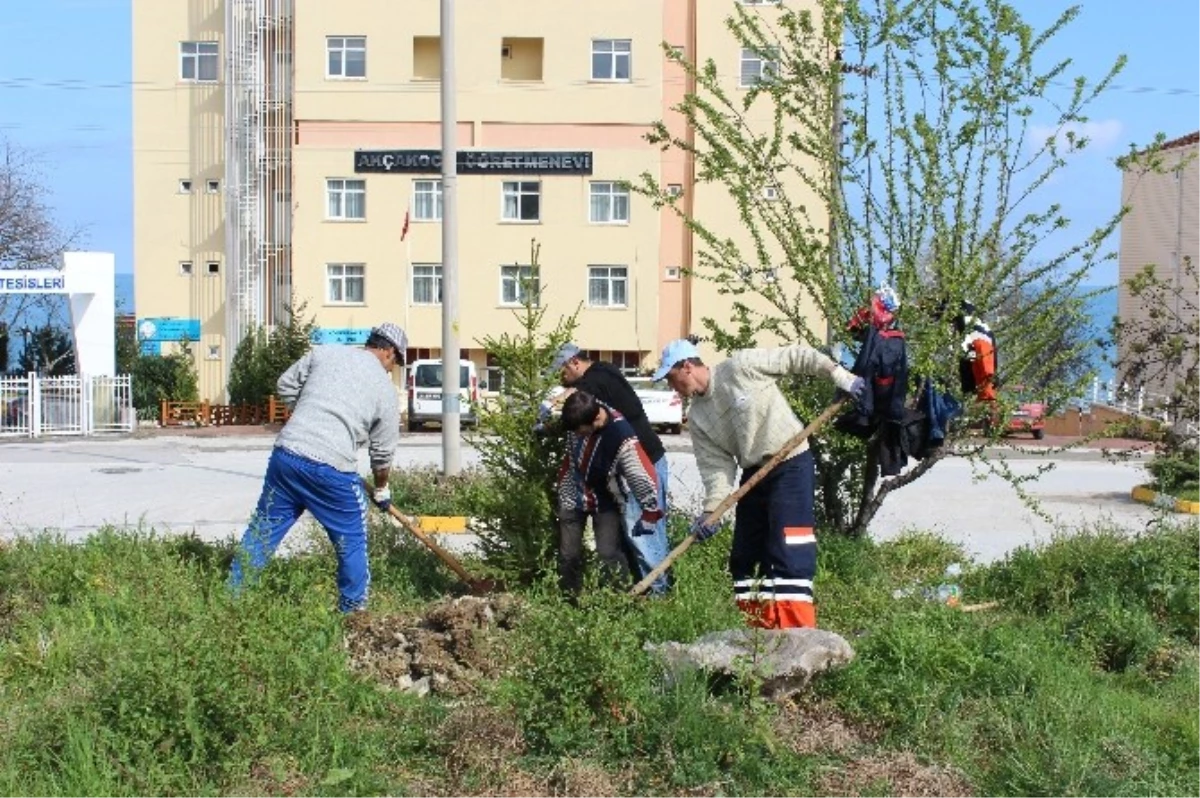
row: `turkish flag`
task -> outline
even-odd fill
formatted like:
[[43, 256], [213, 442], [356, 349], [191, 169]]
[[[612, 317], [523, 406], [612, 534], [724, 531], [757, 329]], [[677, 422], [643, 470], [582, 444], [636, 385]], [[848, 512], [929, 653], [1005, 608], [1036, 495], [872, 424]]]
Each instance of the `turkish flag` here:
[[409, 211], [406, 211], [402, 227], [400, 240], [403, 242], [405, 239], [409, 231], [410, 221], [410, 216]]

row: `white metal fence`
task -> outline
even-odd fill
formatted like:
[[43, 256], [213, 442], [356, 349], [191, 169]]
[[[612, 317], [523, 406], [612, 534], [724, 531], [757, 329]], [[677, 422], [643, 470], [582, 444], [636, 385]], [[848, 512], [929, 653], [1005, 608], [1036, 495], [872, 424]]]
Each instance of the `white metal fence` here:
[[0, 437], [31, 437], [131, 432], [136, 428], [136, 414], [133, 407], [130, 375], [106, 376], [73, 376], [46, 377], [31, 373], [25, 376], [0, 376]]

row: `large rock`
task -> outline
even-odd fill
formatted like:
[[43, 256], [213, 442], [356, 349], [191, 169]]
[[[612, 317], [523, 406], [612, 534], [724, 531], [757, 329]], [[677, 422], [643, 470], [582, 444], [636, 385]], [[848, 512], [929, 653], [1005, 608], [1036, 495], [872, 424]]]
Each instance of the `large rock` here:
[[847, 665], [854, 657], [854, 651], [847, 641], [835, 633], [819, 629], [801, 629], [769, 630], [745, 628], [707, 634], [691, 643], [665, 642], [660, 644], [646, 643], [644, 648], [663, 662], [670, 679], [688, 671], [701, 669], [712, 675], [753, 679], [762, 683], [762, 695], [778, 700], [804, 689], [815, 674]]

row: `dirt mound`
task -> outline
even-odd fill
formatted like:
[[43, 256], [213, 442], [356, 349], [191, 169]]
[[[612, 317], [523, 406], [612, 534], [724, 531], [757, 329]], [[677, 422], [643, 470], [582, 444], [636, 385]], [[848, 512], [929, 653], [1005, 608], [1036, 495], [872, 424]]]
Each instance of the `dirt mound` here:
[[501, 658], [496, 656], [498, 638], [516, 624], [520, 610], [520, 601], [510, 596], [500, 595], [481, 598], [466, 596], [433, 604], [423, 617], [376, 615], [369, 612], [356, 613], [347, 618], [345, 643], [350, 659], [350, 668], [390, 688], [424, 694], [431, 692], [458, 697], [473, 692], [480, 679], [496, 677]]
[[775, 717], [773, 724], [779, 739], [788, 741], [789, 748], [797, 755], [806, 756], [819, 753], [827, 753], [846, 756], [868, 748], [878, 737], [876, 730], [862, 724], [854, 723], [843, 716], [832, 704], [818, 699], [812, 699], [803, 702], [783, 704], [781, 712]]
[[850, 761], [825, 775], [817, 784], [817, 794], [833, 796], [886, 795], [921, 796], [969, 796], [974, 794], [972, 787], [965, 777], [955, 769], [939, 765], [923, 764], [910, 752], [879, 752]]

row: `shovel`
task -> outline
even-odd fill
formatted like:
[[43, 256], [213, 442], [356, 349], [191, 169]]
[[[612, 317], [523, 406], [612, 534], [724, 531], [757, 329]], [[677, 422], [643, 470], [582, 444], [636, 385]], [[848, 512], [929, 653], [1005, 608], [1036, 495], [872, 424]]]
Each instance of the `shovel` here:
[[[443, 563], [449, 567], [470, 590], [474, 595], [485, 595], [496, 591], [500, 588], [495, 581], [471, 576], [457, 559], [435, 542], [419, 525], [414, 519], [401, 513], [395, 506], [389, 506], [387, 511], [393, 526], [404, 528], [418, 539], [438, 557]], [[370, 491], [370, 487], [364, 480], [364, 488]]]
[[[834, 402], [800, 432], [787, 441], [764, 465], [735, 491], [728, 495], [705, 519], [706, 524], [713, 524], [738, 501], [743, 497], [795, 449], [834, 416], [850, 401], [848, 397]], [[645, 592], [671, 565], [680, 556], [699, 538], [693, 533], [687, 537], [664, 558], [665, 559], [630, 590], [630, 595], [639, 595]]]

